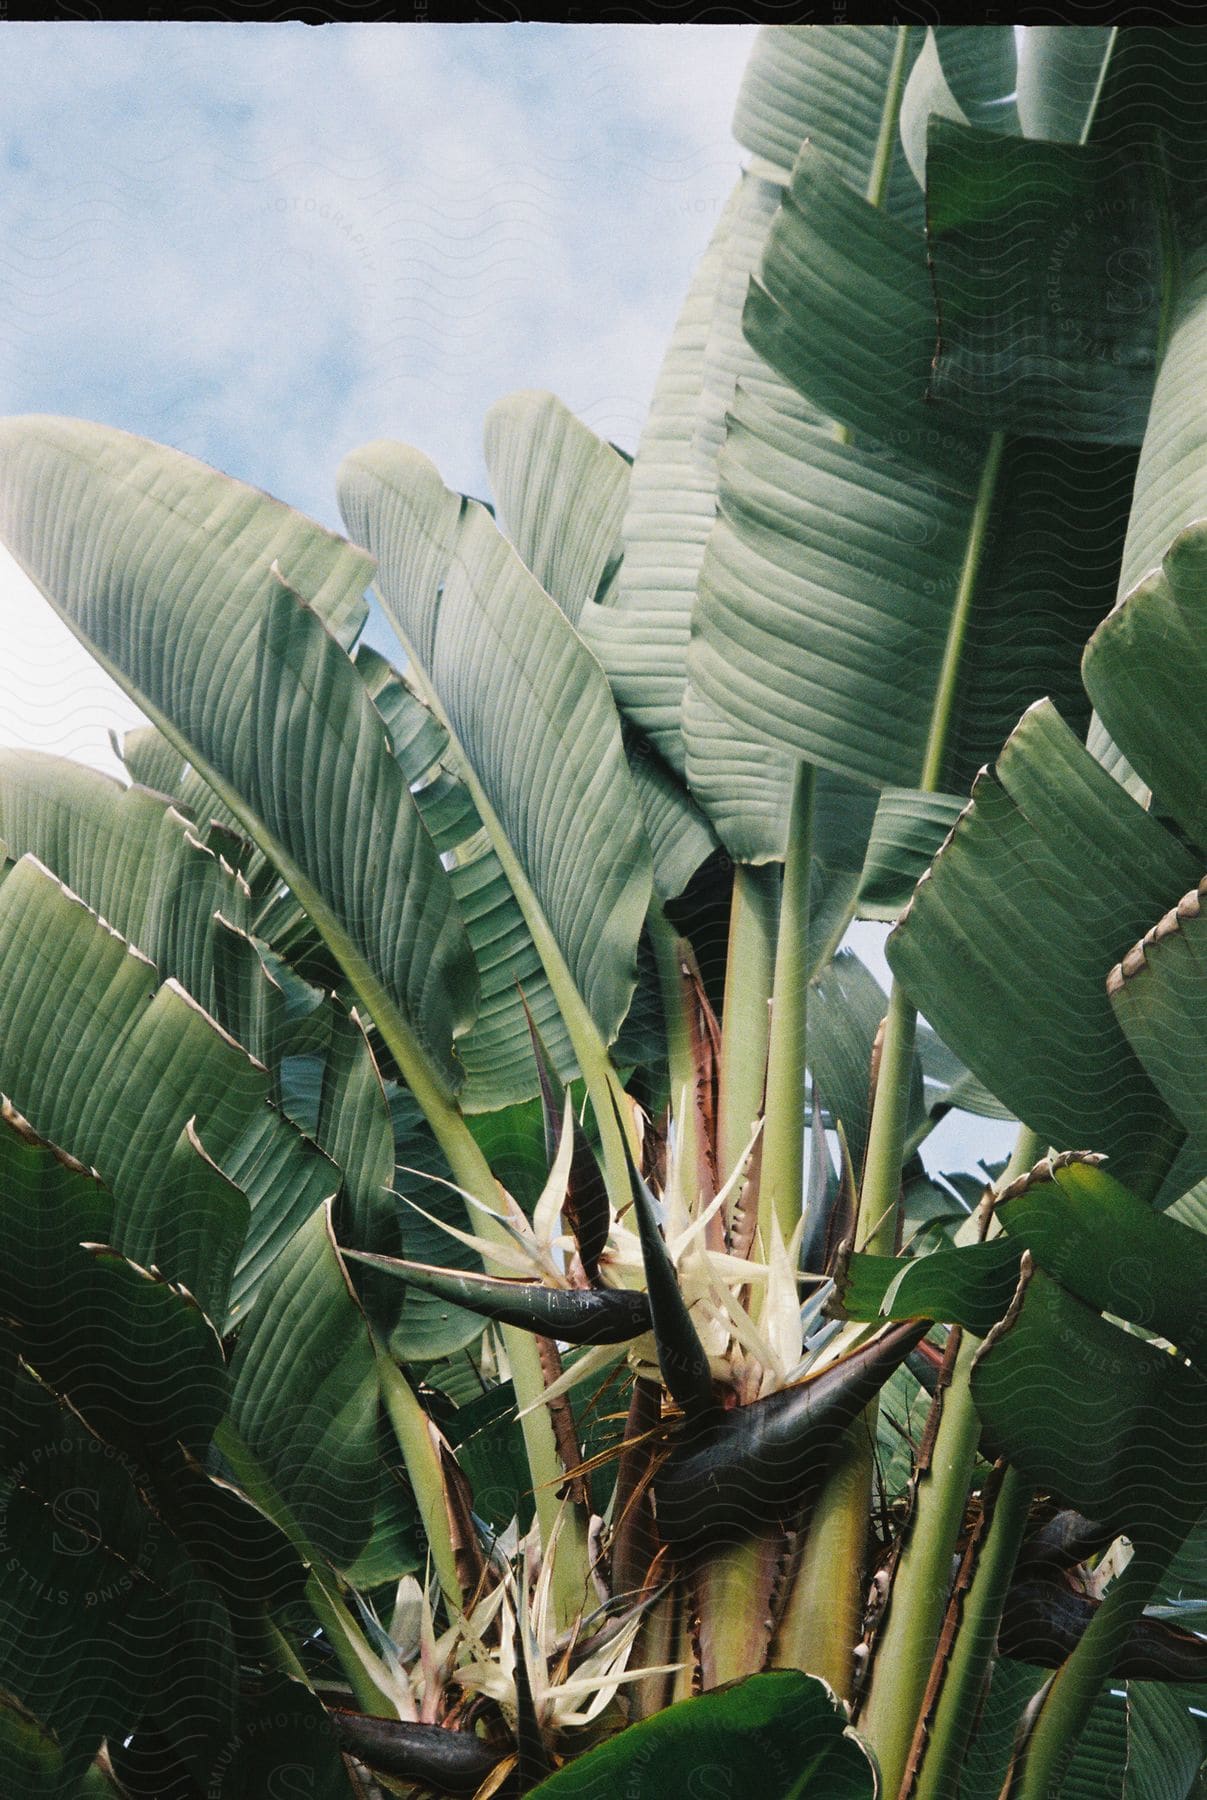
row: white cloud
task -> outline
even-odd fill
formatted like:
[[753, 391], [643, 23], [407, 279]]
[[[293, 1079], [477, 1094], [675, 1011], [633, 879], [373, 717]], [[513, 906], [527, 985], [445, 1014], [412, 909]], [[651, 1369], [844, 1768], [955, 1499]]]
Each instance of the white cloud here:
[[[482, 494], [481, 420], [494, 398], [516, 387], [550, 386], [601, 433], [634, 448], [667, 336], [740, 157], [728, 128], [753, 28], [654, 26], [192, 26], [4, 26], [0, 150], [10, 164], [0, 188], [0, 377], [10, 411], [55, 411], [100, 419], [187, 449], [337, 525], [333, 477], [342, 454], [369, 438], [390, 434], [420, 445], [452, 483]], [[0, 565], [0, 608], [8, 655], [0, 692], [0, 740], [54, 748], [112, 769], [105, 730], [137, 721], [131, 708], [6, 557]]]

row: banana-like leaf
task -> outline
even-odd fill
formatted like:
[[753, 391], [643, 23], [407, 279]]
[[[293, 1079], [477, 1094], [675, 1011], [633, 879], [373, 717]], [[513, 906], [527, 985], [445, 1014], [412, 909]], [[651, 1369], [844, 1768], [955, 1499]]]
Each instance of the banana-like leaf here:
[[534, 1800], [602, 1800], [621, 1791], [631, 1800], [657, 1800], [681, 1787], [685, 1769], [715, 1775], [721, 1793], [746, 1783], [768, 1800], [874, 1800], [878, 1787], [872, 1763], [825, 1682], [794, 1670], [767, 1672], [678, 1703], [610, 1738], [534, 1788]]
[[198, 841], [186, 821], [158, 795], [138, 787], [126, 789], [110, 777], [59, 757], [31, 751], [0, 751], [0, 836], [13, 860], [30, 852], [153, 962], [162, 978], [176, 978], [201, 1005], [212, 1011], [214, 1000], [212, 921], [217, 911], [238, 927], [248, 923], [247, 886]]
[[920, 234], [879, 208], [846, 183], [823, 150], [807, 140], [799, 155], [747, 303], [745, 330], [754, 347], [824, 414], [877, 441], [888, 442], [915, 466], [952, 480], [973, 460], [985, 437], [960, 421], [937, 420], [926, 399], [935, 338], [934, 303]]
[[488, 830], [531, 930], [549, 932], [602, 1038], [611, 1042], [628, 1009], [636, 981], [636, 946], [651, 894], [650, 858], [622, 748], [618, 719], [603, 673], [556, 605], [540, 588], [483, 508], [448, 492], [427, 458], [400, 445], [378, 443], [354, 453], [341, 467], [340, 504], [351, 530], [378, 553], [382, 600], [410, 656], [439, 702], [480, 814], [489, 811]]
[[[748, 302], [745, 327], [754, 345], [824, 411], [861, 435], [848, 444], [748, 399], [739, 402], [722, 461], [722, 507], [703, 567], [689, 665], [692, 682], [754, 735], [848, 776], [899, 787], [918, 785], [931, 737], [937, 690], [956, 596], [974, 579], [956, 689], [946, 724], [940, 786], [960, 793], [1031, 700], [1051, 693], [1074, 723], [1090, 722], [1077, 668], [1081, 647], [1113, 595], [1134, 461], [1131, 450], [1028, 439], [1006, 443], [994, 473], [983, 434], [955, 429], [948, 414], [925, 400], [935, 338], [933, 299], [921, 239], [844, 186], [811, 146], [805, 146]], [[1019, 519], [1027, 518], [1026, 552], [1019, 553]], [[991, 495], [976, 489], [993, 472]]]
[[[94, 1240], [116, 1210], [94, 1175], [44, 1142], [7, 1110], [0, 1124], [0, 1211], [7, 1241], [22, 1248], [6, 1259], [0, 1282], [0, 1499], [9, 1576], [1, 1600], [0, 1684], [54, 1731], [63, 1760], [63, 1785], [52, 1792], [68, 1794], [105, 1735], [123, 1738], [147, 1715], [174, 1717], [182, 1753], [195, 1778], [203, 1782], [232, 1730], [236, 1666], [232, 1626], [223, 1598], [199, 1558], [195, 1520], [181, 1501], [194, 1478], [185, 1459], [203, 1456], [227, 1402], [227, 1377], [217, 1333], [190, 1296]], [[169, 1656], [174, 1680], [164, 1682], [163, 1666]]]
[[381, 658], [369, 660], [363, 647], [356, 659], [388, 724], [395, 750], [428, 831], [445, 862], [478, 968], [481, 1001], [473, 1027], [458, 1041], [458, 1054], [466, 1072], [458, 1103], [468, 1113], [488, 1111], [527, 1099], [534, 1091], [533, 1071], [526, 1053], [526, 1027], [519, 993], [539, 1020], [560, 1072], [576, 1072], [574, 1050], [531, 934], [460, 771], [447, 732], [431, 710]]
[[1202, 1083], [1202, 1061], [1205, 1039], [1202, 1004], [1207, 968], [1207, 923], [1202, 914], [1204, 883], [1200, 883], [1181, 899], [1109, 973], [1107, 989], [1114, 1014], [1133, 1052], [1139, 1057], [1157, 1089], [1188, 1132], [1200, 1154], [1207, 1150], [1207, 1100]]
[[555, 1289], [538, 1282], [475, 1275], [344, 1248], [344, 1259], [372, 1267], [451, 1303], [466, 1308], [485, 1318], [535, 1332], [557, 1341], [583, 1345], [624, 1343], [651, 1330], [650, 1306], [645, 1294], [619, 1289]]
[[[925, 30], [916, 26], [872, 26], [851, 34], [845, 27], [775, 26], [761, 29], [745, 67], [732, 127], [739, 143], [770, 164], [786, 179], [806, 138], [821, 145], [852, 189], [865, 193], [871, 176], [895, 62], [901, 58], [895, 79], [907, 84], [913, 65], [924, 48]], [[922, 225], [921, 197], [902, 155], [893, 157], [885, 203], [888, 212], [916, 226]]]
[[272, 499], [173, 451], [107, 427], [34, 416], [0, 426], [0, 533], [64, 620], [217, 793], [268, 855], [310, 915], [401, 1060], [412, 1060], [446, 1094], [457, 1084], [452, 1039], [471, 1022], [477, 995], [472, 961], [447, 878], [391, 753], [381, 719], [332, 631], [357, 614], [370, 565], [364, 554]]
[[[158, 985], [154, 969], [31, 857], [24, 857], [0, 887], [0, 1086], [37, 1130], [99, 1170], [114, 1194], [113, 1242], [159, 1264], [168, 1276], [205, 1291], [220, 1321], [223, 1311], [220, 1275], [244, 1235], [229, 1311], [237, 1316], [292, 1234], [340, 1184], [334, 1166], [269, 1104], [266, 1073], [173, 982]], [[230, 1183], [246, 1197], [251, 1219], [229, 1190]], [[168, 1195], [184, 1210], [174, 1219], [168, 1216]], [[208, 1157], [226, 1179], [217, 1184]]]
[[[308, 1048], [319, 1065], [323, 1102], [306, 1128], [343, 1172], [351, 1235], [365, 1248], [391, 1248], [381, 1234], [381, 1215], [395, 1216], [386, 1193], [394, 1175], [393, 1139], [386, 1100], [362, 1031], [332, 1004], [313, 1017], [323, 997], [299, 983], [312, 1015], [309, 1046], [300, 1043], [285, 994], [243, 928], [247, 915], [247, 887], [196, 841], [186, 823], [160, 796], [141, 788], [123, 789], [108, 777], [61, 759], [30, 752], [0, 752], [0, 833], [11, 855], [33, 854], [155, 964], [161, 977], [175, 979], [277, 1078], [282, 1058]], [[232, 1271], [227, 1251], [240, 1246], [247, 1224], [246, 1205], [205, 1155], [191, 1128], [185, 1127], [163, 1172], [177, 1204], [160, 1204], [144, 1183], [139, 1216], [123, 1215], [121, 1247], [137, 1260], [158, 1258], [189, 1286], [191, 1276], [202, 1283], [197, 1298], [223, 1315]], [[230, 1232], [219, 1227], [226, 1213], [232, 1215]]]
[[[178, 1441], [195, 1457], [205, 1449], [226, 1403], [225, 1373], [218, 1337], [197, 1304], [164, 1280], [89, 1239], [102, 1217], [116, 1210], [94, 1176], [43, 1142], [7, 1110], [0, 1120], [0, 1198], [7, 1241], [22, 1244], [21, 1254], [8, 1257], [0, 1281], [5, 1349], [27, 1361], [47, 1388], [70, 1404], [92, 1430], [143, 1462], [169, 1459]], [[71, 1330], [64, 1330], [64, 1293], [70, 1294]]]
[[1196, 398], [1207, 361], [1207, 257], [1190, 242], [1183, 247], [1184, 262], [1170, 306], [1168, 333], [1151, 401], [1148, 424], [1137, 469], [1131, 515], [1118, 583], [1119, 595], [1129, 594], [1154, 573], [1177, 534], [1207, 513], [1207, 477], [1204, 473], [1203, 426]]
[[[630, 464], [610, 445], [598, 438], [550, 393], [517, 393], [496, 404], [487, 416], [485, 431], [486, 460], [503, 523], [527, 567], [576, 628], [587, 606], [605, 604], [621, 567], [620, 527], [630, 482]], [[626, 750], [652, 852], [656, 890], [662, 899], [676, 898], [717, 843], [704, 817], [666, 763], [638, 733], [626, 733]]]
[[1085, 25], [1077, 30], [1051, 26], [1027, 26], [1020, 31], [1017, 55], [1017, 112], [1022, 131], [1027, 137], [1079, 143], [1090, 117], [1107, 59], [1111, 55], [1115, 33], [1110, 26]]
[[378, 1375], [371, 1334], [340, 1260], [332, 1232], [329, 1205], [311, 1214], [278, 1259], [271, 1285], [265, 1288], [241, 1331], [231, 1369], [230, 1423], [253, 1460], [253, 1468], [235, 1465], [242, 1485], [304, 1554], [314, 1548], [340, 1566], [350, 1564], [369, 1539], [380, 1476], [377, 1457]]
[[1016, 135], [1020, 129], [1015, 100], [1017, 57], [1015, 29], [1009, 25], [981, 27], [930, 27], [906, 85], [901, 105], [900, 132], [902, 147], [919, 186], [925, 190], [929, 205], [928, 137], [932, 119], [953, 120], [999, 134]]
[[[390, 1084], [387, 1089], [395, 1137], [395, 1194], [401, 1197], [399, 1220], [402, 1253], [408, 1258], [454, 1270], [482, 1273], [482, 1262], [477, 1253], [442, 1229], [440, 1221], [464, 1229], [467, 1211], [461, 1193], [451, 1185], [451, 1172], [417, 1103], [409, 1092]], [[461, 1353], [481, 1336], [482, 1324], [478, 1316], [411, 1287], [403, 1289], [401, 1309], [387, 1340], [390, 1351], [399, 1362], [432, 1362]], [[485, 1152], [506, 1186], [511, 1187], [490, 1145]], [[509, 1120], [512, 1111], [478, 1116], [489, 1123]], [[480, 1390], [481, 1380], [468, 1358], [475, 1393]]]
[[1042, 143], [1007, 139], [939, 119], [931, 125], [927, 189], [929, 250], [942, 333], [932, 372], [931, 394], [946, 409], [1012, 432], [1108, 443], [1139, 444], [1145, 432], [1156, 369], [1161, 257], [1161, 221], [1147, 174], [1125, 147]]
[[934, 1320], [962, 1326], [981, 1338], [1004, 1317], [1017, 1288], [1022, 1250], [1019, 1244], [1002, 1239], [937, 1250], [930, 1254], [907, 1259], [856, 1253], [838, 1276], [839, 1298], [843, 1313], [854, 1320]]
[[1099, 715], [1117, 745], [1156, 796], [1161, 810], [1173, 817], [1197, 844], [1207, 844], [1207, 787], [1196, 720], [1202, 694], [1207, 693], [1207, 653], [1204, 649], [1203, 621], [1207, 606], [1207, 529], [1199, 522], [1178, 533], [1166, 552], [1161, 565], [1121, 599], [1087, 644], [1083, 660], [1084, 681]]
[[249, 841], [240, 821], [155, 725], [136, 728], [120, 738], [110, 731], [110, 741], [115, 755], [124, 764], [133, 782], [168, 796], [176, 808], [193, 821], [196, 835], [217, 854], [223, 856], [235, 866], [257, 893], [276, 883], [276, 876], [262, 851]]
[[855, 1319], [930, 1317], [961, 1325], [982, 1337], [1004, 1315], [1016, 1288], [1022, 1251], [1064, 1288], [1095, 1309], [1148, 1329], [1175, 1344], [1182, 1353], [1201, 1363], [1207, 1344], [1202, 1298], [1207, 1276], [1207, 1241], [1198, 1231], [1145, 1205], [1082, 1152], [1047, 1158], [1005, 1190], [996, 1210], [1006, 1235], [905, 1260], [856, 1254], [839, 1281], [843, 1312]]
[[624, 457], [588, 429], [550, 392], [516, 392], [495, 404], [487, 414], [484, 427], [486, 463], [501, 522], [531, 573], [576, 627], [588, 602], [597, 600], [619, 558], [621, 526], [629, 482], [629, 466]]
[[[636, 458], [625, 525], [625, 552], [616, 604], [586, 611], [582, 629], [606, 666], [619, 702], [675, 770], [686, 770], [688, 782], [731, 855], [743, 862], [783, 859], [793, 764], [714, 692], [704, 693], [686, 676], [685, 659], [699, 573], [715, 512], [722, 419], [736, 392], [797, 422], [817, 418], [818, 412], [776, 374], [743, 336], [740, 322], [748, 277], [757, 260], [782, 180], [806, 135], [830, 149], [843, 173], [864, 188], [874, 162], [894, 70], [903, 74], [923, 35], [915, 29], [770, 31], [758, 39], [739, 101], [736, 131], [766, 162], [743, 176], [723, 212], [677, 323]], [[895, 159], [886, 203], [920, 220], [919, 195], [901, 158]], [[836, 882], [832, 907], [821, 893], [818, 904], [841, 922], [851, 897], [847, 882]], [[837, 859], [815, 829], [814, 848], [824, 869]]]
[[895, 922], [962, 811], [963, 801], [953, 795], [887, 787], [881, 790], [861, 875], [857, 901], [859, 918]]
[[1117, 1025], [1104, 985], [1113, 961], [1195, 876], [1196, 860], [1094, 762], [1049, 704], [1031, 707], [997, 761], [996, 774], [979, 778], [968, 806], [885, 946], [891, 966], [919, 1008], [977, 1077], [1019, 1117], [1057, 1148], [1083, 1146], [1108, 1152], [1121, 1180], [1147, 1180], [1148, 1159], [1173, 1125], [1168, 1110]]
[[1071, 1292], [1108, 1314], [1133, 1322], [1173, 1342], [1183, 1354], [1202, 1365], [1207, 1352], [1207, 1321], [1202, 1300], [1207, 1288], [1207, 1237], [1145, 1205], [1101, 1167], [1083, 1155], [1047, 1159], [1005, 1191], [995, 1210], [1010, 1242], [1028, 1247], [1037, 1263]]
[[1207, 1428], [1207, 1378], [1155, 1346], [1114, 1326], [1043, 1273], [1024, 1264], [1024, 1279], [1005, 1319], [985, 1340], [971, 1372], [972, 1395], [992, 1445], [1034, 1483], [1061, 1501], [1169, 1559], [1207, 1505], [1207, 1471], [1201, 1458], [1186, 1453]]

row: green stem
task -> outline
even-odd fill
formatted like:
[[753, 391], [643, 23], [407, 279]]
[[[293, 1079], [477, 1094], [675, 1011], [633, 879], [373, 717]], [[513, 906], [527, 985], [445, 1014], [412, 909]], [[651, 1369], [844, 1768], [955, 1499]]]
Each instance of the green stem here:
[[789, 1242], [802, 1214], [804, 1183], [805, 1066], [809, 952], [809, 917], [814, 771], [811, 765], [798, 761], [794, 778], [778, 928], [768, 1046], [764, 1134], [759, 1203], [760, 1222], [765, 1245], [769, 1243], [771, 1218], [777, 1219], [785, 1241]]
[[874, 1749], [881, 1768], [885, 1794], [896, 1796], [903, 1778], [948, 1599], [951, 1566], [962, 1526], [980, 1427], [968, 1386], [969, 1370], [980, 1341], [965, 1334], [958, 1349], [950, 1386], [946, 1389], [929, 1471], [919, 1478], [909, 1536], [891, 1588], [887, 1612], [881, 1627], [860, 1729]]
[[961, 1766], [976, 1717], [986, 1676], [992, 1661], [1002, 1612], [1030, 1512], [1033, 1488], [1013, 1465], [1005, 1471], [989, 1527], [961, 1613], [958, 1633], [943, 1683], [913, 1800], [958, 1800]]
[[888, 77], [878, 136], [866, 193], [869, 203], [877, 208], [883, 204], [897, 139], [897, 130], [904, 85], [905, 68], [911, 27], [899, 25], [893, 59]]
[[896, 1254], [902, 1156], [908, 1113], [917, 1012], [897, 983], [893, 984], [889, 999], [866, 1149], [855, 1240], [857, 1249], [889, 1257]]
[[1104, 1682], [1109, 1678], [1123, 1644], [1147, 1604], [1165, 1561], [1161, 1556], [1136, 1549], [1131, 1561], [1110, 1587], [1080, 1641], [1056, 1675], [1008, 1789], [1010, 1800], [1048, 1800], [1059, 1791], [1061, 1780]]
[[444, 1478], [432, 1424], [407, 1380], [388, 1353], [379, 1347], [376, 1356], [383, 1400], [403, 1459], [424, 1529], [437, 1577], [451, 1619], [463, 1609], [465, 1600], [452, 1547], [445, 1498]]
[[[913, 1511], [878, 1639], [860, 1728], [874, 1748], [882, 1770], [886, 1795], [896, 1795], [903, 1775], [941, 1628], [981, 1427], [969, 1386], [970, 1367], [980, 1341], [965, 1332], [958, 1348], [951, 1382], [944, 1393], [929, 1469], [918, 1478]], [[1040, 1147], [1034, 1133], [1021, 1127], [1013, 1154], [998, 1183], [998, 1192], [1034, 1163]]]
[[959, 679], [961, 658], [1004, 449], [1005, 437], [999, 431], [990, 438], [977, 492], [958, 587], [950, 621], [934, 702], [919, 787], [928, 792], [939, 791], [949, 730]]
[[723, 1007], [718, 1136], [722, 1181], [732, 1174], [750, 1138], [754, 1123], [762, 1110], [770, 1023], [769, 1006], [772, 986], [781, 871], [775, 866], [738, 865], [735, 870]]
[[311, 1570], [306, 1589], [306, 1600], [339, 1661], [360, 1710], [376, 1717], [399, 1718], [398, 1711], [372, 1677], [369, 1664], [377, 1661], [376, 1653], [371, 1650], [335, 1587], [331, 1577], [317, 1567]]
[[[689, 995], [685, 979], [682, 939], [671, 924], [660, 902], [655, 901], [648, 916], [647, 925], [657, 967], [667, 1039], [671, 1111], [681, 1147], [681, 1164], [688, 1182], [696, 1182], [704, 1166], [696, 1088], [698, 1077], [694, 1055]], [[698, 1196], [688, 1190], [689, 1209]]]
[[282, 1672], [288, 1674], [308, 1688], [312, 1687], [310, 1677], [285, 1635], [272, 1619], [265, 1619], [265, 1641], [273, 1664]]
[[842, 1700], [851, 1701], [854, 1683], [854, 1648], [859, 1639], [865, 1591], [863, 1579], [873, 1467], [872, 1441], [865, 1422], [858, 1421], [849, 1429], [831, 1461], [826, 1482], [809, 1517], [801, 1557], [775, 1637], [770, 1666], [800, 1669], [824, 1678]]

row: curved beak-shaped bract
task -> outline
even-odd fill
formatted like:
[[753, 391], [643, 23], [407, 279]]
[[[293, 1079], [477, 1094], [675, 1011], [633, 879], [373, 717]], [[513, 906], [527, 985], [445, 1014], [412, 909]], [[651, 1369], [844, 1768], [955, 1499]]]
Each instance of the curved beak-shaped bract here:
[[626, 1342], [652, 1329], [649, 1302], [643, 1293], [617, 1289], [556, 1289], [537, 1281], [504, 1278], [447, 1270], [434, 1266], [380, 1255], [343, 1249], [346, 1258], [375, 1267], [423, 1291], [496, 1322], [526, 1330], [572, 1345], [606, 1345]]
[[503, 1755], [471, 1732], [445, 1729], [439, 1726], [380, 1718], [333, 1707], [329, 1711], [341, 1747], [375, 1770], [420, 1783], [448, 1796], [473, 1796]]
[[674, 1264], [660, 1231], [656, 1215], [656, 1203], [632, 1157], [622, 1128], [633, 1206], [637, 1222], [649, 1304], [659, 1364], [665, 1386], [688, 1420], [702, 1425], [717, 1414], [709, 1360], [692, 1321], [678, 1281]]
[[812, 1378], [726, 1412], [712, 1425], [685, 1423], [680, 1438], [655, 1478], [654, 1489], [658, 1529], [664, 1541], [680, 1554], [715, 1548], [719, 1544], [753, 1534], [777, 1520], [794, 1525], [812, 1497], [845, 1432], [930, 1327], [928, 1321], [896, 1325]]

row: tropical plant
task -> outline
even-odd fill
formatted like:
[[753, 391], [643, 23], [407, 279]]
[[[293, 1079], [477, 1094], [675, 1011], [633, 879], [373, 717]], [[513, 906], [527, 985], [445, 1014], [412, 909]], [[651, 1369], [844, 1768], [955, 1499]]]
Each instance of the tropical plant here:
[[[1207, 646], [1207, 266], [1199, 188], [1207, 147], [1207, 45], [1195, 30], [771, 27], [756, 41], [734, 127], [750, 158], [694, 279], [632, 461], [543, 393], [512, 395], [486, 421], [496, 511], [448, 489], [418, 450], [378, 442], [348, 457], [338, 484], [348, 540], [181, 454], [99, 425], [33, 416], [0, 423], [0, 533], [55, 609], [152, 721], [118, 745], [129, 786], [48, 756], [0, 755], [0, 1196], [11, 1252], [0, 1272], [3, 1536], [0, 1757], [8, 1793], [234, 1799], [263, 1793], [665, 1795], [684, 1778], [781, 1797], [1189, 1796], [1199, 1780], [1207, 1445], [1207, 1088], [1202, 1077]], [[1007, 1165], [940, 1175], [921, 1146], [948, 1112], [1019, 1122]], [[892, 923], [889, 995], [842, 940], [854, 918]], [[370, 580], [401, 647], [401, 671], [359, 640]]]

